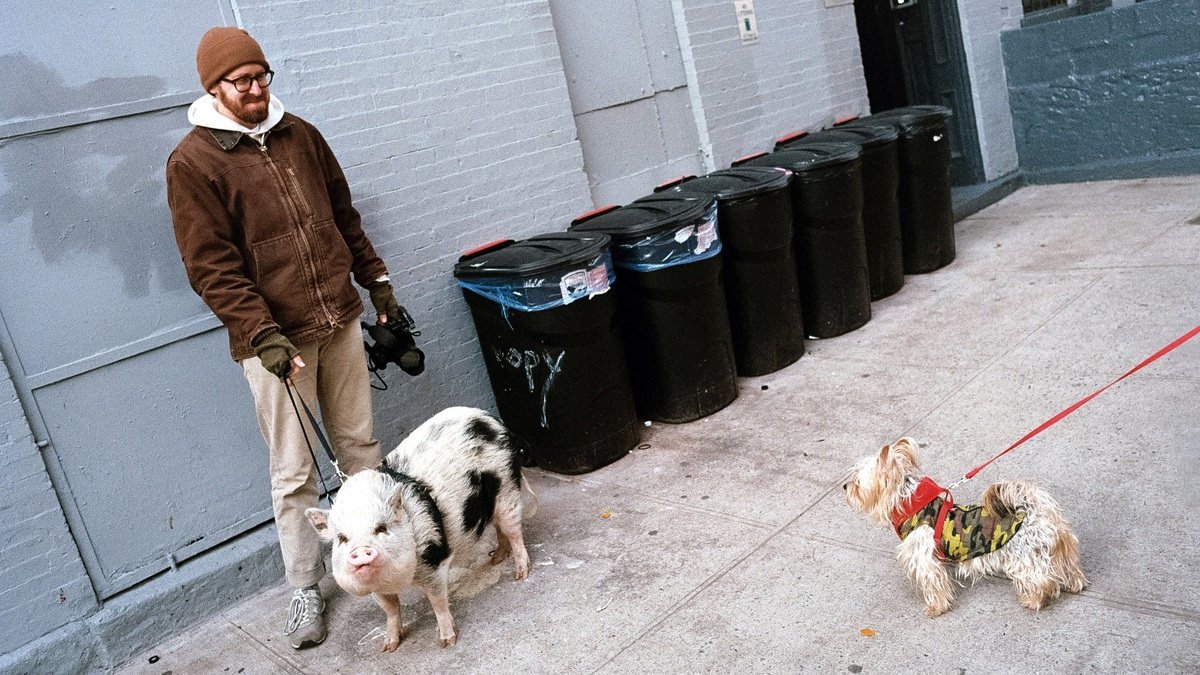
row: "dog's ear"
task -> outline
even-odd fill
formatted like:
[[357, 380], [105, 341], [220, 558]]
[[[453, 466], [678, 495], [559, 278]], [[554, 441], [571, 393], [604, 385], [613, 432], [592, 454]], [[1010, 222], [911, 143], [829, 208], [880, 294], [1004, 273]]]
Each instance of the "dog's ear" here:
[[909, 437], [904, 437], [899, 439], [892, 444], [892, 454], [904, 459], [908, 463], [915, 467], [919, 463], [917, 450], [918, 446], [916, 441]]
[[879, 456], [879, 461], [887, 461], [891, 449], [890, 445], [885, 444], [881, 449]]

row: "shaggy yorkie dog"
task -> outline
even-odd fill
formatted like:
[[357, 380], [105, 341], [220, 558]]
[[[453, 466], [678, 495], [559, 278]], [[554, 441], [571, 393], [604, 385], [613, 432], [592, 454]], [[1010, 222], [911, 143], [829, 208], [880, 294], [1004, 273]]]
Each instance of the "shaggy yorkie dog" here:
[[1080, 566], [1080, 545], [1054, 498], [1029, 482], [1016, 481], [993, 484], [985, 490], [981, 505], [954, 505], [950, 493], [919, 473], [916, 442], [909, 438], [902, 438], [856, 465], [851, 481], [843, 485], [849, 505], [879, 522], [893, 527], [901, 539], [896, 553], [909, 579], [923, 596], [928, 617], [937, 617], [948, 610], [954, 595], [954, 584], [947, 566], [954, 563], [957, 576], [975, 581], [986, 576], [1006, 576], [1013, 581], [1021, 605], [1037, 611], [1063, 591], [1078, 593], [1088, 584]]

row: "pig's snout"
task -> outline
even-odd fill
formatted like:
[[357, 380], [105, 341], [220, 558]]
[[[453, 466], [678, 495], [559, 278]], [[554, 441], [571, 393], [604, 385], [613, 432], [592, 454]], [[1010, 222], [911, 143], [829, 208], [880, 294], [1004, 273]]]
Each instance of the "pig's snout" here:
[[355, 569], [371, 565], [377, 559], [378, 555], [376, 549], [368, 545], [353, 548], [348, 555], [347, 560], [350, 566]]

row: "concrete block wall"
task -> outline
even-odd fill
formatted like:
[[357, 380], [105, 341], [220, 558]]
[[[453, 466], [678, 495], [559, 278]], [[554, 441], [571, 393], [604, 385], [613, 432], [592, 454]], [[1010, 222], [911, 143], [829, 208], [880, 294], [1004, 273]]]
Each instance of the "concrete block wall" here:
[[986, 181], [996, 180], [1018, 169], [1018, 158], [1006, 83], [1006, 75], [1000, 35], [1004, 31], [1019, 27], [1023, 12], [1021, 3], [1016, 0], [997, 3], [959, 0], [958, 5], [964, 46], [970, 79], [979, 141]]
[[328, 3], [319, 0], [238, 2], [243, 25], [259, 39], [277, 75], [271, 89], [289, 108], [317, 125], [342, 163], [369, 236], [388, 265], [399, 301], [411, 311], [422, 333], [417, 342], [427, 356], [427, 372], [412, 378], [392, 367], [383, 372], [390, 389], [376, 393], [376, 431], [384, 445], [391, 445], [435, 411], [452, 404], [495, 408], [473, 327], [451, 269], [460, 253], [490, 241], [564, 230], [572, 217], [592, 207], [556, 39], [547, 1], [474, 0], [470, 2]]
[[52, 630], [94, 611], [97, 601], [71, 536], [62, 510], [3, 360], [0, 355], [0, 461], [5, 469], [0, 474], [0, 571], [0, 647], [0, 654], [8, 653]]
[[817, 130], [844, 116], [870, 114], [852, 4], [826, 8], [823, 2], [791, 2], [787, 0], [758, 0], [754, 5], [760, 38], [757, 43], [741, 43], [733, 3], [726, 0], [683, 0], [684, 13], [715, 169], [727, 168], [733, 159], [753, 151], [770, 150], [776, 137], [797, 129]]
[[1032, 26], [1004, 33], [1002, 39], [1014, 127], [1021, 166], [1030, 182], [1054, 182], [1200, 173], [1200, 75], [1200, 0], [1152, 0], [1120, 8]]

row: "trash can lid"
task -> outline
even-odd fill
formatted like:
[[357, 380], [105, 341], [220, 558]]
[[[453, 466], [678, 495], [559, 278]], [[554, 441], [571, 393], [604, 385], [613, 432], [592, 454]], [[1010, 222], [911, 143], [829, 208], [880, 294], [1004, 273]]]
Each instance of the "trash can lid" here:
[[628, 205], [613, 209], [603, 209], [585, 214], [571, 222], [569, 229], [573, 232], [601, 233], [609, 235], [615, 240], [633, 239], [675, 228], [684, 224], [689, 224], [707, 215], [714, 204], [715, 198], [697, 193], [656, 193], [640, 199]]
[[841, 126], [823, 130], [792, 140], [776, 142], [775, 150], [796, 148], [815, 143], [846, 142], [856, 143], [863, 148], [873, 148], [897, 141], [898, 133], [893, 125], [881, 123], [874, 125], [856, 125], [852, 124], [845, 126]]
[[689, 178], [680, 182], [657, 194], [697, 193], [714, 196], [719, 201], [748, 197], [787, 187], [791, 178], [791, 173], [788, 169], [777, 167], [744, 166], [712, 172], [703, 176]]
[[454, 276], [459, 279], [469, 279], [500, 276], [509, 277], [522, 277], [536, 275], [560, 268], [572, 268], [588, 264], [609, 247], [611, 240], [607, 235], [598, 233], [556, 232], [531, 237], [520, 241], [502, 240], [485, 245], [463, 254], [454, 267]]
[[852, 162], [861, 156], [861, 148], [857, 143], [843, 142], [810, 142], [774, 152], [760, 155], [746, 161], [742, 166], [765, 166], [784, 167], [800, 175], [820, 169]]
[[861, 124], [876, 124], [880, 122], [894, 126], [900, 133], [914, 133], [926, 131], [935, 126], [946, 123], [953, 113], [950, 108], [938, 105], [914, 105], [885, 111], [851, 122], [848, 126], [857, 126]]

